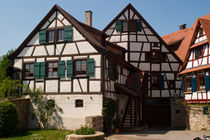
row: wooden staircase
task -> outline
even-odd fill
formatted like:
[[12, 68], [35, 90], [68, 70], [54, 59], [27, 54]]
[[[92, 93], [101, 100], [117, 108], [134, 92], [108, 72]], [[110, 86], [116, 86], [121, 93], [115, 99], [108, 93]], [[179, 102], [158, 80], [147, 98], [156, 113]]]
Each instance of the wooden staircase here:
[[124, 118], [121, 125], [122, 127], [122, 129], [127, 129], [136, 127], [137, 123], [136, 125], [136, 103], [134, 99], [133, 98], [129, 98], [129, 99], [126, 110], [124, 117]]

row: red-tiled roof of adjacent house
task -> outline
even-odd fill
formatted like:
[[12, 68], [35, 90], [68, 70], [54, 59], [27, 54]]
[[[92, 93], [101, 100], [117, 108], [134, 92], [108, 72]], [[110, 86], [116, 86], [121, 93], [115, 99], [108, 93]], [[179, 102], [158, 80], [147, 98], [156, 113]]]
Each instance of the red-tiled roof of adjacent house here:
[[193, 41], [197, 34], [198, 26], [201, 24], [207, 37], [209, 44], [210, 42], [210, 14], [203, 16], [197, 19], [192, 27], [186, 28], [187, 29], [182, 29], [178, 31], [172, 33], [164, 36], [162, 36], [162, 39], [171, 47], [177, 43], [178, 43], [178, 47], [177, 50], [175, 50], [176, 55], [184, 62], [187, 55], [189, 49], [193, 42]]
[[180, 43], [180, 45], [179, 45], [177, 50], [175, 50], [175, 54], [183, 61], [181, 62], [184, 62], [188, 49], [187, 45], [188, 47], [190, 44], [191, 37], [193, 33], [193, 27], [191, 27], [189, 28], [180, 30], [170, 34], [163, 36], [162, 35], [162, 39], [170, 46], [168, 47], [173, 47], [173, 45], [177, 44], [175, 43]]
[[210, 65], [204, 65], [206, 66], [201, 66], [193, 68], [188, 69], [183, 71], [179, 73], [180, 75], [188, 73], [197, 71], [202, 70], [209, 69], [210, 67]]

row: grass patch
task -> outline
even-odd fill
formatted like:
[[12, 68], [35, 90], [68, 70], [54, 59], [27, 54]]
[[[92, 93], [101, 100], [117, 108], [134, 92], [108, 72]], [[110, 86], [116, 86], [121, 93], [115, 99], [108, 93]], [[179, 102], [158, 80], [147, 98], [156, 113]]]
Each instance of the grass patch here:
[[26, 130], [24, 131], [20, 131], [16, 133], [15, 134], [8, 137], [0, 138], [2, 140], [64, 140], [66, 135], [74, 133], [72, 132], [74, 131], [62, 130]]

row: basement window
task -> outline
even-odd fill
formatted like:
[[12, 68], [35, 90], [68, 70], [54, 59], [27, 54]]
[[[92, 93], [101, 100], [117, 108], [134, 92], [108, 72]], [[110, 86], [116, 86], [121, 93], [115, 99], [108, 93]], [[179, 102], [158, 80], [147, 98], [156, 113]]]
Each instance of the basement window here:
[[79, 99], [77, 100], [75, 100], [75, 107], [83, 107], [83, 100]]

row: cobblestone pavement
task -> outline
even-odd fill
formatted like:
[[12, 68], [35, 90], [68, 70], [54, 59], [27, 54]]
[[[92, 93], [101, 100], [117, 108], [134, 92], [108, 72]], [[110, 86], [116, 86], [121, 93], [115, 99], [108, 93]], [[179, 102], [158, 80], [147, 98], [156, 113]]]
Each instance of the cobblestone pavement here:
[[[144, 130], [140, 132], [139, 132], [115, 134], [108, 137], [107, 139], [110, 140], [192, 140], [197, 137], [201, 138], [202, 140], [210, 140], [210, 131], [196, 131], [178, 130], [165, 130], [161, 131], [157, 130]], [[204, 135], [207, 138], [205, 139], [204, 139]]]

